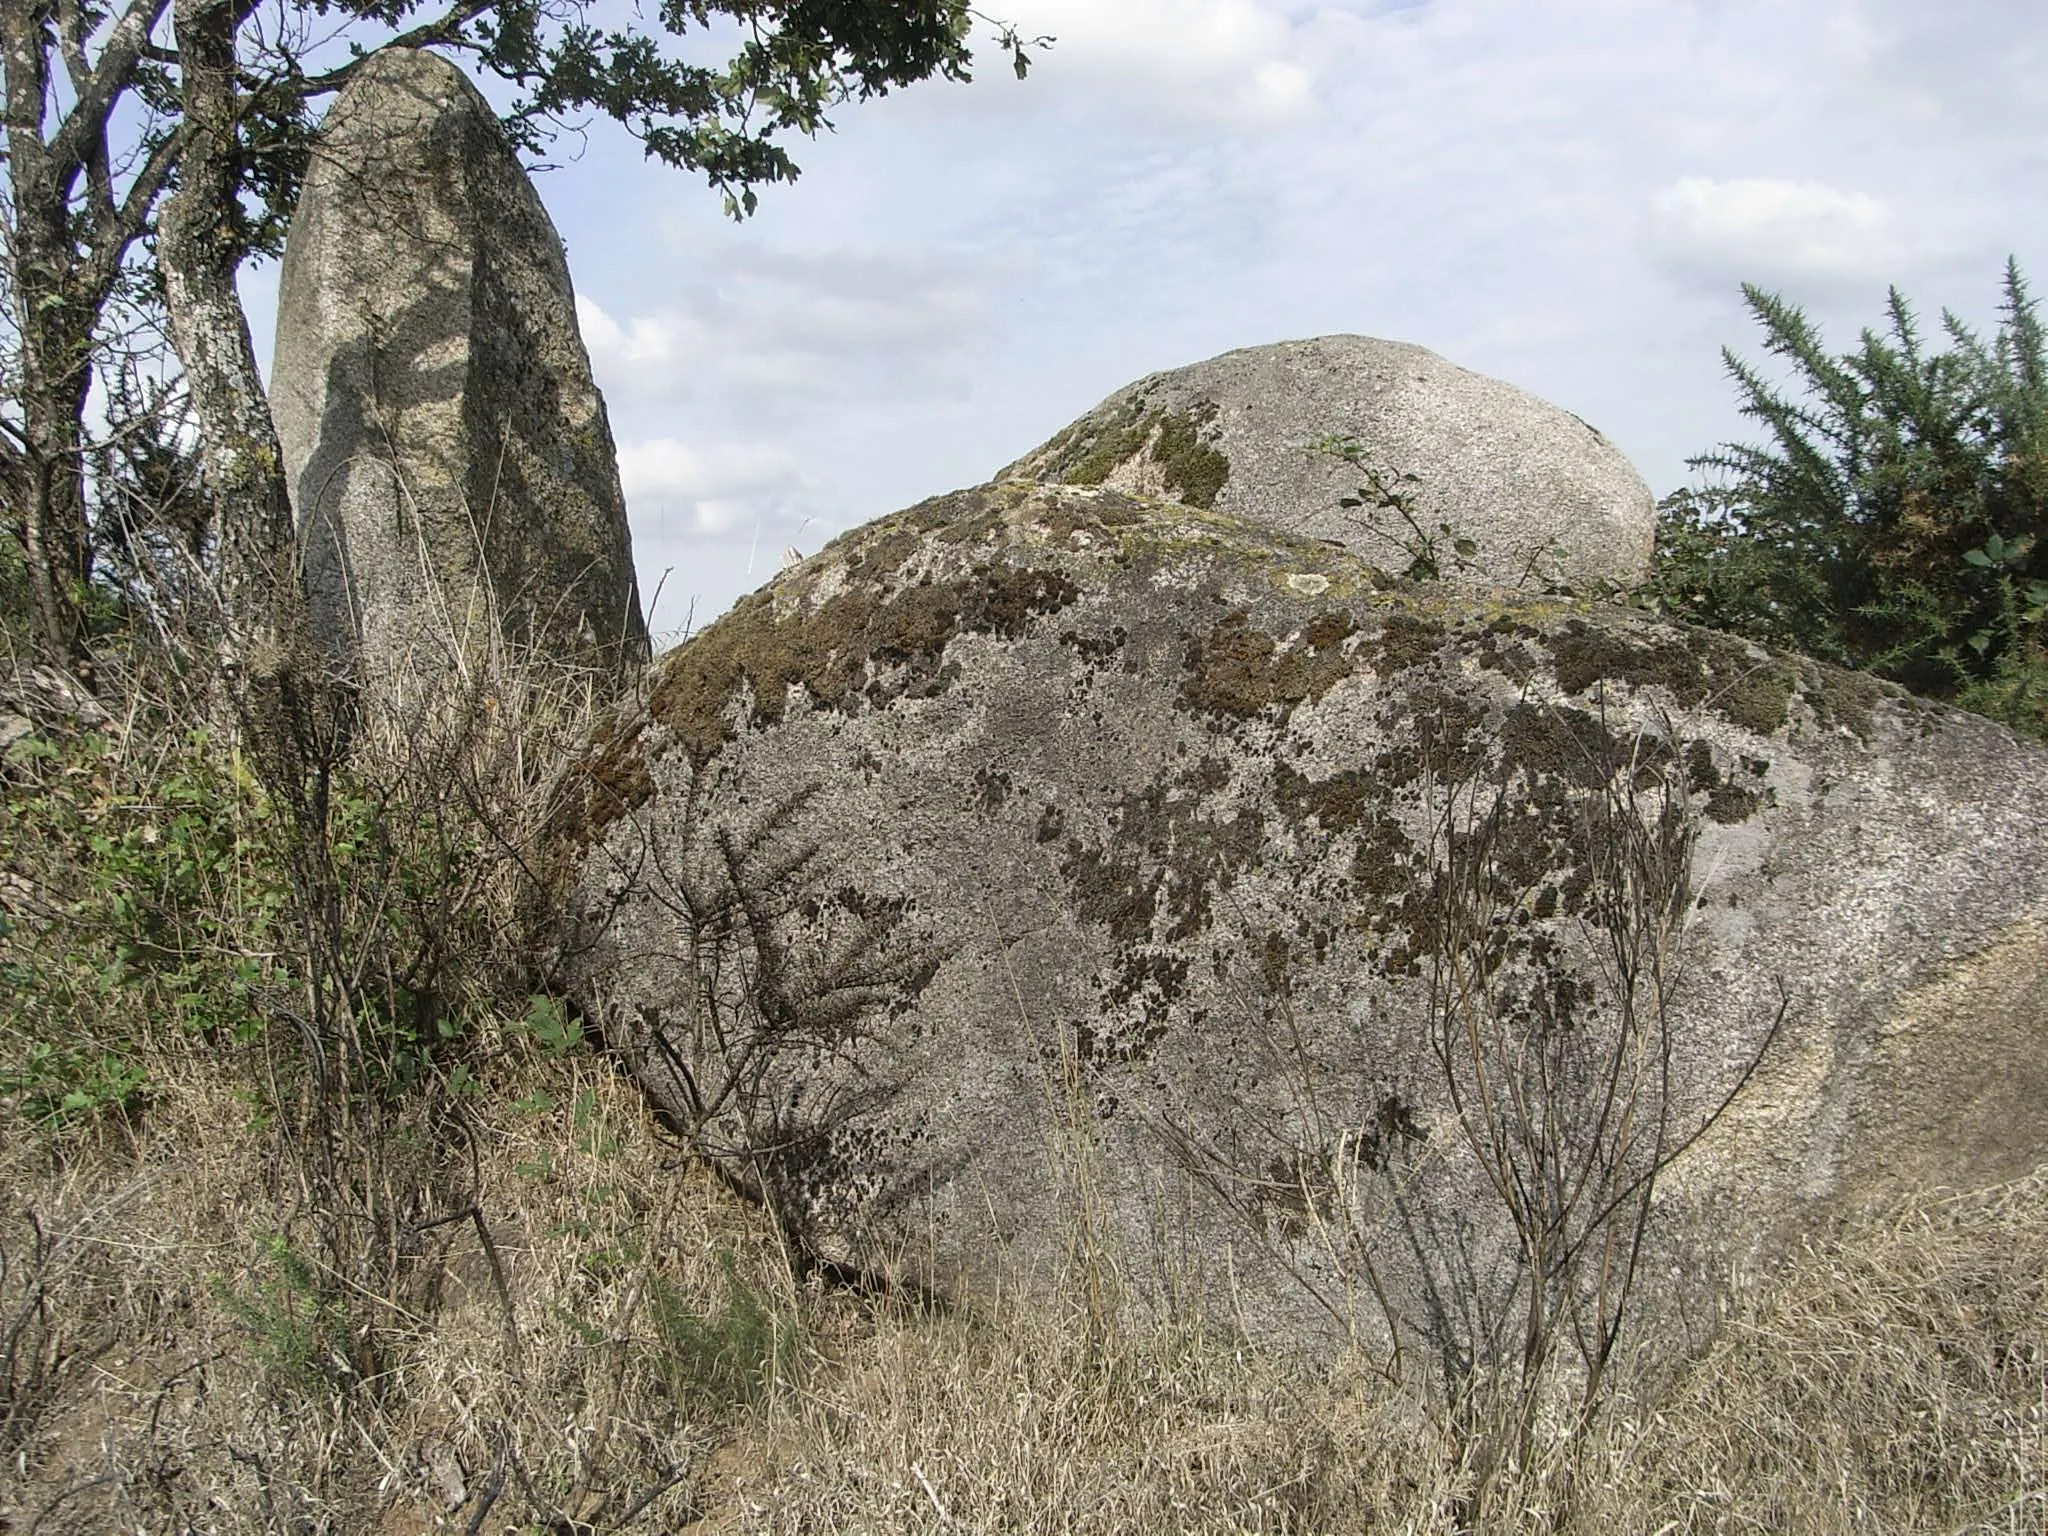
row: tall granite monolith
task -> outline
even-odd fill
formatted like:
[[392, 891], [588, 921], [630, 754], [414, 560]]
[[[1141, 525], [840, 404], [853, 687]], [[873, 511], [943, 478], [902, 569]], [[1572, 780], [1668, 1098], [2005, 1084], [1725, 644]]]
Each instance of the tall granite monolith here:
[[271, 397], [300, 529], [310, 616], [323, 647], [375, 695], [402, 703], [491, 651], [588, 665], [604, 684], [615, 682], [648, 651], [613, 440], [577, 324], [571, 282], [559, 236], [490, 106], [457, 68], [429, 52], [393, 47], [368, 59], [329, 111], [290, 231], [280, 290]]

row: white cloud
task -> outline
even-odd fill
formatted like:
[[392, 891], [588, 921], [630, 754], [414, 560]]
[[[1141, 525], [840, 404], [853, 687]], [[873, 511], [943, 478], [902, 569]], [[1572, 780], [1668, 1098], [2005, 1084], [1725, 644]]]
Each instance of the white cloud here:
[[1296, 25], [1285, 7], [1255, 0], [1020, 0], [1003, 13], [1014, 17], [1023, 35], [1050, 34], [1056, 39], [1037, 77], [1058, 88], [1058, 82], [1076, 78], [1095, 86], [1108, 79], [1119, 93], [1140, 95], [1194, 117], [1253, 123], [1293, 121], [1312, 105], [1316, 61], [1302, 48]]
[[704, 354], [704, 327], [687, 315], [671, 311], [633, 317], [622, 326], [587, 296], [576, 295], [578, 321], [597, 377], [623, 398], [657, 398], [674, 391], [682, 381], [691, 358]]
[[1842, 190], [1819, 182], [1761, 178], [1721, 180], [1689, 176], [1664, 187], [1651, 198], [1650, 235], [1654, 252], [1667, 262], [1719, 283], [1741, 281], [1828, 283], [1902, 277], [1939, 248], [1925, 232], [1928, 220], [1909, 220], [1894, 204], [1865, 193]]
[[793, 457], [787, 448], [767, 443], [722, 443], [706, 447], [671, 436], [624, 442], [617, 451], [621, 478], [627, 496], [697, 501], [788, 489], [800, 483], [801, 477]]
[[984, 307], [976, 276], [958, 262], [843, 249], [796, 255], [754, 240], [735, 252], [740, 236], [720, 228], [723, 251], [681, 251], [682, 265], [701, 274], [657, 308], [620, 321], [586, 294], [576, 297], [579, 319], [596, 375], [615, 411], [693, 400], [730, 403], [736, 396], [776, 396], [783, 400], [805, 393], [847, 391], [850, 376], [882, 365], [899, 386], [928, 371], [935, 360], [959, 348]]

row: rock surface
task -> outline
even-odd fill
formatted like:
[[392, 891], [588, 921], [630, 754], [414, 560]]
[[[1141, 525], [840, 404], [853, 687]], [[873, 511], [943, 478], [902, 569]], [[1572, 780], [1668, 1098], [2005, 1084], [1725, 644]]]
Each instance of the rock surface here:
[[[1908, 1186], [1988, 1184], [2047, 1159], [2048, 755], [1978, 717], [1914, 701], [1888, 686], [1612, 607], [1443, 586], [1397, 586], [1330, 544], [1117, 491], [1011, 482], [939, 498], [846, 535], [662, 660], [647, 708], [622, 721], [585, 764], [563, 964], [572, 987], [662, 1102], [825, 1258], [966, 1294], [1060, 1279], [1077, 1260], [1128, 1298], [1201, 1296], [1252, 1331], [1318, 1346], [1352, 1335], [1422, 1341], [1451, 1368], [1507, 1347], [1521, 1278], [1516, 1232], [1466, 1124], [1513, 1123], [1512, 1086], [1561, 1167], [1609, 1158], [1614, 1210], [1629, 1211], [1646, 1160], [1663, 1161], [1638, 1291], [1678, 1299], [1780, 1249], [1813, 1223]], [[1635, 1115], [1599, 1114], [1616, 1064]]]
[[[1342, 544], [1384, 569], [1403, 575], [1425, 553], [1437, 564], [1435, 575], [1540, 591], [1561, 586], [1586, 596], [1639, 584], [1648, 574], [1655, 520], [1652, 494], [1627, 459], [1586, 422], [1510, 384], [1455, 366], [1422, 346], [1340, 334], [1239, 350], [1130, 384], [996, 477], [1111, 487], [1161, 497]], [[1348, 438], [1357, 444], [1358, 463], [1349, 463], [1316, 445]], [[1388, 498], [1407, 501], [1412, 524]]]
[[494, 641], [616, 674], [648, 649], [612, 437], [578, 329], [562, 243], [489, 106], [458, 68], [426, 51], [387, 48], [366, 62], [329, 111], [293, 222], [281, 276], [272, 402], [305, 549], [306, 578], [316, 633], [368, 681], [403, 694]]

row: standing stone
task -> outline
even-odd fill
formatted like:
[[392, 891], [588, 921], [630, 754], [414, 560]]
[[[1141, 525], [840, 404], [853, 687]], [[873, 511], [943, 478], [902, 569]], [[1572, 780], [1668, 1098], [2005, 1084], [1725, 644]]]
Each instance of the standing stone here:
[[588, 665], [610, 682], [648, 652], [613, 441], [575, 318], [573, 293], [560, 239], [490, 106], [457, 68], [429, 52], [393, 47], [368, 60], [330, 109], [290, 232], [280, 290], [272, 402], [300, 529], [311, 618], [323, 645], [375, 693], [399, 703], [502, 642], [513, 653]]
[[[1405, 575], [1428, 540], [1441, 576], [1538, 591], [1562, 587], [1586, 596], [1639, 584], [1648, 574], [1655, 520], [1654, 498], [1632, 465], [1604, 436], [1577, 417], [1512, 385], [1456, 366], [1421, 346], [1360, 336], [1338, 335], [1238, 350], [1126, 386], [996, 478], [1090, 485], [1156, 496], [1343, 545], [1383, 569]], [[1371, 489], [1369, 470], [1391, 496], [1406, 500], [1416, 527]], [[1333, 440], [1352, 440], [1358, 464], [1318, 447]]]

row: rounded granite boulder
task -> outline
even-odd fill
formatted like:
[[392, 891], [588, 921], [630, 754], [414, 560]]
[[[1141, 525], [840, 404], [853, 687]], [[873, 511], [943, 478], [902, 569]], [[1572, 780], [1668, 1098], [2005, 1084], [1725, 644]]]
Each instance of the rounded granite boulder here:
[[1312, 1346], [1392, 1334], [1455, 1366], [1497, 1353], [1530, 1281], [1528, 1240], [1500, 1175], [1535, 1157], [1573, 1201], [1540, 1251], [1630, 1255], [1645, 1316], [1782, 1249], [1818, 1221], [1904, 1187], [1989, 1184], [2047, 1157], [2048, 754], [1984, 720], [1743, 642], [1579, 600], [1389, 581], [1360, 558], [1312, 537], [1109, 489], [1008, 482], [942, 497], [848, 533], [659, 661], [646, 704], [620, 719], [581, 766], [565, 836], [576, 857], [560, 960], [573, 994], [697, 1143], [825, 1259], [966, 1296], [1060, 1282], [1078, 1260], [1126, 1299], [1201, 1299], [1247, 1330]]
[[1636, 586], [1648, 575], [1655, 521], [1653, 495], [1625, 456], [1585, 421], [1508, 383], [1457, 366], [1421, 346], [1360, 336], [1336, 335], [1236, 350], [1190, 366], [1151, 375], [1119, 391], [997, 477], [1113, 488], [1157, 496], [1340, 544], [1396, 574], [1434, 566], [1433, 575], [1537, 591], [1562, 587], [1585, 596]]

